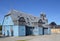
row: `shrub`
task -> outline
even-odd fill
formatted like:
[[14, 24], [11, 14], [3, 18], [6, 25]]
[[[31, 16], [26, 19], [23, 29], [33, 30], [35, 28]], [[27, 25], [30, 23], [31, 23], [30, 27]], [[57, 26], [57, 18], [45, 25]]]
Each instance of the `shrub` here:
[[2, 30], [2, 26], [0, 24], [0, 32]]

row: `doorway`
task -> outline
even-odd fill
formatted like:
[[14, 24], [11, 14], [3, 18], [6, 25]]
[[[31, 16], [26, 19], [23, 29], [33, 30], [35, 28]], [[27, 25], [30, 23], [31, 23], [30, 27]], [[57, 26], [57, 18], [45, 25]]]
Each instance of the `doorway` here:
[[34, 34], [33, 33], [33, 31], [34, 27], [32, 27], [26, 26], [26, 36]]

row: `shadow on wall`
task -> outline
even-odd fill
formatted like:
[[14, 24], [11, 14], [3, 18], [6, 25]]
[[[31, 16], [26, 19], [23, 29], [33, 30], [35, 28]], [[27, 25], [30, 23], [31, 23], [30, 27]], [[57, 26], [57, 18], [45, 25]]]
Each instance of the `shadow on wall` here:
[[0, 25], [0, 31], [2, 31], [2, 25]]

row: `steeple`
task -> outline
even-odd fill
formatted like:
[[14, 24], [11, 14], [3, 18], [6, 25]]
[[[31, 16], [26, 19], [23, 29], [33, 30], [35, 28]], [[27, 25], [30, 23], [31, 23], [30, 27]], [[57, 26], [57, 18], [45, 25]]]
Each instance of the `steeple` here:
[[46, 14], [43, 12], [41, 12], [40, 17], [43, 17], [41, 18], [46, 17]]
[[40, 17], [40, 21], [41, 19], [43, 23], [48, 23], [48, 19], [46, 18], [46, 14], [43, 12], [41, 12]]

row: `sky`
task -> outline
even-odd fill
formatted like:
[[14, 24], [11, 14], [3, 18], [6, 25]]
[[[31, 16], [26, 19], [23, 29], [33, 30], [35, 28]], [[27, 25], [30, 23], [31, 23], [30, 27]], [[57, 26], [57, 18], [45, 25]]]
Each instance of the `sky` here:
[[24, 12], [28, 14], [33, 14], [31, 15], [35, 16], [39, 17], [41, 12], [44, 12], [46, 15], [48, 19], [48, 21], [49, 23], [54, 21], [56, 24], [60, 25], [60, 0], [0, 0], [0, 23], [1, 25], [4, 17], [4, 15], [6, 15], [11, 9], [15, 9], [15, 10]]

